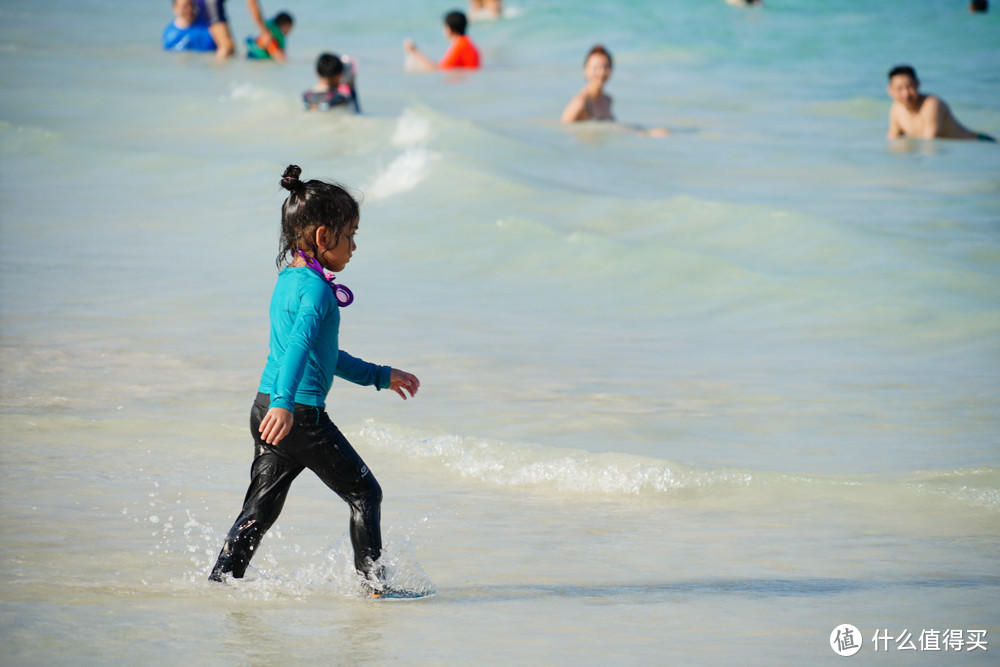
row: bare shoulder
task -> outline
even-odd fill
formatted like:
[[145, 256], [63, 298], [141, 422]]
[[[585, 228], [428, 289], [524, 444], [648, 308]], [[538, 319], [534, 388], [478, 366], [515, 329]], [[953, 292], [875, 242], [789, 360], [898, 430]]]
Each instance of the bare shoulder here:
[[586, 120], [586, 91], [580, 91], [570, 99], [562, 114], [561, 119], [562, 123], [568, 123], [580, 120]]
[[948, 107], [944, 100], [935, 95], [927, 94], [925, 97], [921, 106], [921, 112], [929, 115], [932, 114], [936, 115], [941, 109], [947, 109]]

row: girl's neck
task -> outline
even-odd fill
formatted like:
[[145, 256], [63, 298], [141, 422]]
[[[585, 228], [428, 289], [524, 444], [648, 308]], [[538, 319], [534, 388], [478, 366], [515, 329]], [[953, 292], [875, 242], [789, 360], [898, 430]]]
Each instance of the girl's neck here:
[[588, 82], [585, 87], [585, 89], [590, 96], [595, 97], [601, 97], [603, 94], [603, 90], [604, 82]]

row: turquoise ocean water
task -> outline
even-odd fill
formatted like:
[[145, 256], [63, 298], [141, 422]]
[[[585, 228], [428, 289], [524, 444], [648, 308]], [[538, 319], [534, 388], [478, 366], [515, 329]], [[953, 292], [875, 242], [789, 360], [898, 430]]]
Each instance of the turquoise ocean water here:
[[[811, 664], [836, 660], [829, 633], [842, 622], [858, 626], [865, 641], [857, 660], [889, 664], [991, 663], [995, 650], [905, 651], [901, 636], [979, 630], [1000, 639], [1000, 148], [975, 141], [886, 142], [885, 71], [907, 61], [968, 127], [1000, 137], [1000, 8], [976, 17], [958, 0], [859, 2], [768, 0], [764, 10], [744, 10], [714, 0], [512, 1], [503, 20], [471, 25], [487, 66], [471, 74], [406, 74], [401, 43], [408, 36], [435, 58], [447, 47], [438, 23], [447, 6], [419, 0], [263, 3], [296, 14], [287, 66], [160, 52], [159, 34], [170, 18], [168, 1], [5, 0], [0, 6], [0, 627], [4, 664], [476, 664]], [[357, 356], [416, 372], [423, 388], [413, 401], [336, 382], [327, 408], [381, 480], [387, 563], [398, 583], [437, 592], [427, 601], [383, 604], [359, 599], [351, 574], [346, 508], [316, 480], [303, 474], [244, 582], [223, 588], [204, 581], [245, 490], [252, 449], [245, 422], [264, 360], [284, 166], [299, 163], [306, 177], [341, 180], [364, 198], [357, 254], [341, 277], [358, 298], [343, 314], [342, 346]], [[616, 56], [609, 90], [622, 123], [672, 128], [672, 137], [652, 140], [611, 125], [559, 126], [557, 116], [582, 83], [582, 56], [599, 41]], [[302, 113], [297, 96], [313, 82], [313, 61], [325, 49], [358, 58], [362, 115]], [[237, 42], [251, 30], [243, 2], [228, 2]], [[876, 630], [895, 638], [875, 652]]]

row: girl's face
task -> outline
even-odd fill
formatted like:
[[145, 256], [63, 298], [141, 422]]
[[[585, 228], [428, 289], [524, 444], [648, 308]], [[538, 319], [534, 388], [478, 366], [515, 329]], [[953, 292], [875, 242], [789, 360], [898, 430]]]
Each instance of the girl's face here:
[[585, 78], [590, 82], [599, 83], [603, 85], [611, 76], [612, 68], [609, 60], [607, 56], [601, 53], [593, 53], [587, 60], [584, 68]]
[[326, 243], [320, 247], [318, 260], [324, 268], [334, 273], [343, 271], [356, 249], [354, 238], [359, 226], [359, 220], [355, 220], [345, 232], [338, 238], [334, 238], [332, 231], [327, 227]]

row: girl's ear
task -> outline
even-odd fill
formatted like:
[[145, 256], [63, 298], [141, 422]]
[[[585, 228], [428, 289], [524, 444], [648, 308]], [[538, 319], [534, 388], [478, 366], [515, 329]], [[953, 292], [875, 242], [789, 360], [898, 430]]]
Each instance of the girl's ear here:
[[330, 228], [326, 226], [318, 226], [314, 233], [315, 237], [314, 239], [316, 247], [322, 249], [326, 249], [331, 247], [329, 243], [331, 235], [330, 232]]

